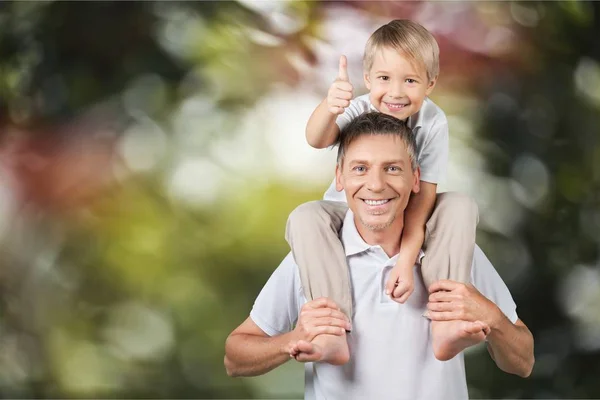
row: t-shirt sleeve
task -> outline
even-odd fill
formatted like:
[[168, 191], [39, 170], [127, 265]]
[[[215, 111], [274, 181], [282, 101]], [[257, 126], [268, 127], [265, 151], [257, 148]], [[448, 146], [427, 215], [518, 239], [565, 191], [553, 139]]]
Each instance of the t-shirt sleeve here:
[[423, 181], [436, 184], [441, 183], [445, 178], [448, 163], [449, 143], [448, 123], [446, 117], [441, 115], [432, 125], [428, 137], [421, 150], [418, 158], [421, 174], [420, 179]]
[[292, 330], [298, 318], [299, 303], [302, 295], [302, 290], [300, 282], [299, 272], [292, 255], [289, 253], [279, 266], [273, 273], [257, 297], [250, 313], [250, 317], [258, 327], [268, 335], [273, 336], [285, 333]]
[[346, 126], [354, 119], [365, 112], [369, 111], [369, 105], [368, 100], [364, 97], [369, 95], [363, 95], [351, 100], [350, 105], [345, 109], [344, 113], [337, 117], [336, 122], [340, 130], [341, 130]]
[[516, 310], [516, 305], [510, 293], [508, 288], [489, 260], [478, 246], [475, 246], [475, 249], [471, 274], [471, 279], [474, 286], [487, 298], [496, 304], [512, 323], [516, 322], [518, 318]]

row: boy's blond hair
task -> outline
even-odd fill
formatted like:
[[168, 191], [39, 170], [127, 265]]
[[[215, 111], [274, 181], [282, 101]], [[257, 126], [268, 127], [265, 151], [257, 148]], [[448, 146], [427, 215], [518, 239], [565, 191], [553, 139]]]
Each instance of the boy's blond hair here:
[[380, 27], [371, 35], [366, 45], [363, 60], [363, 67], [365, 72], [369, 72], [373, 64], [376, 52], [382, 48], [388, 47], [402, 53], [412, 61], [414, 61], [420, 66], [424, 67], [427, 72], [427, 77], [429, 81], [435, 79], [439, 73], [439, 47], [437, 42], [431, 33], [418, 23], [408, 20], [397, 19], [392, 21], [387, 24]]

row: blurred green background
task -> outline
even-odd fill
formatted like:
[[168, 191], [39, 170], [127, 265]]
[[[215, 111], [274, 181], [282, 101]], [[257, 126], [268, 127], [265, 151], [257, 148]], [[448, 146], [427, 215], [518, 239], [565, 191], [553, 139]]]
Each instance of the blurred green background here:
[[518, 305], [519, 316], [535, 334], [536, 367], [528, 380], [510, 376], [497, 369], [482, 346], [467, 351], [468, 387], [472, 398], [600, 398], [600, 2], [381, 2], [245, 1], [231, 2], [0, 2], [0, 398], [300, 398], [303, 392], [302, 366], [291, 362], [261, 378], [231, 379], [223, 371], [224, 338], [247, 316], [257, 293], [288, 250], [283, 235], [287, 214], [300, 203], [320, 198], [333, 176], [335, 152], [313, 150], [303, 141], [306, 121], [336, 75], [339, 55], [346, 54], [356, 94], [364, 93], [361, 65], [363, 47], [372, 30], [394, 18], [413, 18], [434, 33], [441, 47], [441, 75], [432, 99], [445, 110], [450, 123], [451, 147], [448, 177], [441, 189], [465, 192], [477, 199], [481, 214], [477, 240], [509, 286]]

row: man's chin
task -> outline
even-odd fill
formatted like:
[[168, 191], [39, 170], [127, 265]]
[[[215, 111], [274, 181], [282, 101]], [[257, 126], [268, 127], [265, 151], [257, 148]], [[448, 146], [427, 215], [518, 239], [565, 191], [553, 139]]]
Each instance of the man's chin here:
[[387, 228], [392, 225], [394, 218], [362, 218], [361, 216], [360, 220], [362, 225], [368, 229], [372, 231], [381, 231]]

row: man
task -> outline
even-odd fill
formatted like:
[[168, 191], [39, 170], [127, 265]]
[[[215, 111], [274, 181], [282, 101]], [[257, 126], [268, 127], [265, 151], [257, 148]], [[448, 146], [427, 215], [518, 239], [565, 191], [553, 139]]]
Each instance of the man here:
[[[337, 190], [345, 190], [349, 208], [341, 233], [349, 267], [354, 308], [351, 324], [331, 300], [323, 298], [308, 302], [304, 299], [298, 269], [291, 255], [287, 256], [271, 277], [257, 298], [249, 318], [231, 333], [226, 344], [225, 366], [230, 376], [250, 376], [263, 374], [293, 358], [307, 363], [305, 397], [319, 399], [460, 399], [468, 397], [462, 349], [485, 339], [491, 356], [502, 370], [525, 377], [529, 375], [534, 364], [532, 335], [516, 314], [516, 307], [507, 288], [479, 248], [475, 249], [470, 285], [444, 280], [435, 283], [426, 291], [417, 264], [415, 292], [404, 305], [397, 304], [385, 294], [385, 281], [397, 258], [404, 221], [404, 211], [411, 193], [419, 190], [419, 170], [415, 160], [414, 136], [401, 120], [379, 113], [368, 113], [357, 118], [341, 132], [336, 176]], [[423, 317], [424, 312], [433, 321], [455, 321], [465, 326], [462, 339], [449, 342], [447, 347], [433, 350], [429, 320]], [[347, 336], [351, 361], [333, 359], [311, 341], [319, 334], [344, 335], [349, 328], [353, 332]]]

